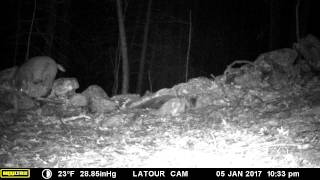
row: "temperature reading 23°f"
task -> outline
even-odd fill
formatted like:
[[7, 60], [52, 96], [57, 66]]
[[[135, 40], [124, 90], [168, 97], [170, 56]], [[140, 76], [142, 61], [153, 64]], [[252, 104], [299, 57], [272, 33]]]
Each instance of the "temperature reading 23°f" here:
[[72, 177], [75, 173], [75, 171], [58, 171], [58, 177]]

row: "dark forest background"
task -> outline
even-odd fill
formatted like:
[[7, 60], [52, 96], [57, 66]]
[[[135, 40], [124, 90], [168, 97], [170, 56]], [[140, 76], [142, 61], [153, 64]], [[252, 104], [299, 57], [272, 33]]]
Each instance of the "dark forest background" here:
[[[150, 6], [148, 0], [121, 0], [121, 6], [123, 13], [130, 71], [130, 85], [129, 92], [137, 93], [137, 84], [143, 46], [145, 49], [145, 57], [141, 88], [139, 93], [143, 93], [147, 90], [155, 91], [161, 88], [169, 87], [186, 80], [186, 67], [189, 41], [190, 46], [188, 78], [221, 74], [229, 63], [235, 60], [253, 60], [261, 53], [279, 48], [290, 47], [297, 41], [296, 30], [296, 13], [297, 3], [299, 3], [299, 33], [301, 37], [310, 34], [320, 37], [319, 20], [319, 8], [316, 4], [317, 1], [299, 0], [160, 0], [153, 0]], [[0, 33], [1, 69], [23, 64], [26, 59], [27, 51], [29, 57], [44, 55], [50, 56], [66, 68], [67, 72], [58, 74], [59, 77], [75, 77], [79, 80], [81, 90], [92, 84], [97, 84], [104, 88], [109, 95], [120, 93], [122, 79], [119, 32], [116, 0], [2, 0], [0, 6], [1, 20]], [[149, 22], [147, 22], [147, 8], [150, 7]], [[148, 24], [148, 33], [145, 37], [145, 31]], [[191, 40], [189, 34], [191, 26]], [[30, 27], [33, 22], [31, 32]], [[147, 41], [143, 42], [147, 36]]]

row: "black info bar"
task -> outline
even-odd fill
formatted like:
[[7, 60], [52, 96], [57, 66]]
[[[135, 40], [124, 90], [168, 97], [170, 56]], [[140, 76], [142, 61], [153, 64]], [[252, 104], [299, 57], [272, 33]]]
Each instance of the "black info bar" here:
[[303, 179], [317, 175], [317, 168], [312, 169], [304, 168], [306, 169], [290, 168], [5, 168], [1, 169], [0, 179], [35, 179], [39, 180], [44, 179], [61, 179], [65, 180], [70, 179], [140, 179], [214, 179]]

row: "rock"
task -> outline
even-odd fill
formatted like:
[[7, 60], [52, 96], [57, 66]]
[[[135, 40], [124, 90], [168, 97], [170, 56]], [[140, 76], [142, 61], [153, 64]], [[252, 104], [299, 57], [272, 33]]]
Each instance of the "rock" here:
[[189, 80], [185, 83], [181, 83], [172, 87], [171, 89], [172, 89], [174, 93], [170, 95], [181, 96], [192, 96], [204, 93], [208, 93], [208, 92], [213, 90], [216, 86], [215, 82], [211, 79], [204, 77], [196, 77], [198, 78], [193, 78]]
[[1, 71], [0, 72], [0, 87], [1, 85], [0, 89], [3, 86], [7, 86], [12, 85], [12, 84], [14, 77], [15, 74], [18, 68], [17, 66], [13, 66], [15, 67], [8, 68]]
[[53, 84], [50, 96], [49, 96], [50, 98], [59, 97], [57, 98], [68, 97], [74, 95], [75, 95], [75, 90], [79, 88], [79, 84], [76, 78], [58, 78], [60, 79], [56, 79]]
[[277, 65], [282, 67], [284, 68], [288, 68], [292, 66], [297, 57], [297, 53], [295, 50], [288, 48], [285, 48], [281, 49], [265, 53], [261, 54], [255, 61], [254, 64], [259, 66], [260, 67], [265, 67], [265, 69], [268, 69], [269, 66], [273, 66]]
[[168, 115], [175, 116], [179, 115], [187, 110], [190, 105], [187, 99], [183, 98], [172, 98], [166, 102], [157, 110], [155, 112], [156, 115]]
[[128, 107], [132, 108], [147, 109], [145, 108], [155, 109], [159, 109], [162, 105], [168, 101], [173, 98], [175, 98], [175, 96], [167, 95], [164, 95], [160, 96], [149, 96], [149, 98], [144, 97], [146, 98], [143, 99], [138, 101], [136, 101], [130, 104], [129, 105]]
[[110, 100], [108, 96], [105, 92], [100, 86], [96, 85], [91, 85], [84, 91], [81, 94], [85, 96], [89, 101], [89, 110], [94, 113], [103, 113], [110, 112], [116, 109], [117, 109], [117, 104], [111, 100]]
[[24, 95], [21, 95], [17, 97], [18, 99], [18, 109], [21, 110], [28, 110], [37, 106], [38, 106], [38, 102], [33, 99], [29, 97]]
[[124, 115], [120, 114], [117, 114], [109, 117], [104, 115], [102, 117], [98, 117], [101, 119], [99, 123], [98, 122], [99, 126], [99, 129], [102, 130], [111, 128], [116, 127], [118, 127], [124, 124], [124, 119], [125, 119]]
[[87, 97], [81, 94], [76, 94], [72, 96], [69, 101], [70, 101], [70, 104], [77, 107], [83, 107], [88, 106], [89, 103]]
[[266, 82], [272, 87], [275, 89], [280, 89], [286, 87], [288, 87], [299, 75], [299, 73], [294, 65], [294, 61], [296, 60], [297, 56], [297, 52], [294, 50], [287, 48], [283, 48], [285, 49], [281, 49], [269, 52], [262, 54], [255, 60], [254, 65], [256, 66], [256, 70], [258, 70], [262, 73], [257, 73], [257, 74], [261, 80], [261, 82]]
[[116, 95], [111, 98], [111, 100], [115, 102], [119, 107], [124, 109], [125, 108], [129, 107], [130, 104], [137, 101], [141, 98], [139, 94], [122, 94], [120, 95]]
[[7, 109], [13, 108], [16, 110], [14, 111], [23, 110], [28, 110], [38, 106], [38, 102], [26, 95], [20, 94], [14, 93], [16, 92], [4, 91], [0, 91], [1, 104], [4, 105], [5, 105], [9, 108]]
[[83, 95], [89, 98], [89, 99], [93, 97], [96, 97], [101, 98], [99, 97], [105, 98], [109, 98], [105, 91], [99, 86], [97, 85], [90, 85], [87, 89], [82, 92]]
[[309, 35], [299, 40], [299, 42], [294, 44], [294, 48], [304, 57], [304, 59], [300, 61], [306, 61], [302, 63], [304, 63], [307, 64], [314, 69], [319, 71], [320, 69], [320, 41], [314, 36], [310, 34]]
[[0, 104], [7, 108], [8, 109], [15, 108], [11, 111], [17, 112], [19, 110], [27, 110], [32, 108], [38, 106], [38, 103], [33, 99], [26, 94], [22, 92], [18, 91], [14, 84], [15, 73], [16, 75], [18, 68], [19, 67], [15, 66], [1, 71], [0, 74]]
[[103, 113], [110, 112], [116, 109], [117, 109], [117, 106], [114, 102], [107, 99], [101, 98], [91, 98], [90, 101], [89, 105], [89, 109], [91, 112], [98, 113]]

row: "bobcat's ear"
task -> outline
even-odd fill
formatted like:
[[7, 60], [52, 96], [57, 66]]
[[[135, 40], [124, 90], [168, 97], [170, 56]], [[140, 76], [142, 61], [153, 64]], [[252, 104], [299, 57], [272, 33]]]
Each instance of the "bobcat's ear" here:
[[61, 65], [59, 64], [57, 64], [57, 69], [63, 72], [66, 72], [65, 68]]

